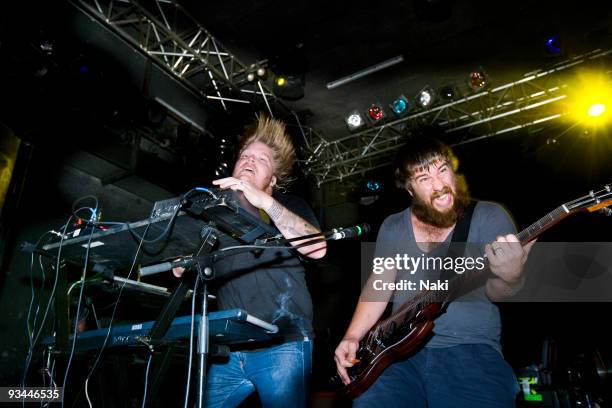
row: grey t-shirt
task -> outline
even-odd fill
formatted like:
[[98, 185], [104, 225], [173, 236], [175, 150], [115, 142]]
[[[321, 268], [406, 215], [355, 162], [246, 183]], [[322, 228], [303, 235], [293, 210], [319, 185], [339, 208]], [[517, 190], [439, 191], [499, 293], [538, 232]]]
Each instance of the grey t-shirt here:
[[[451, 303], [446, 311], [435, 320], [434, 334], [425, 346], [430, 347], [446, 347], [464, 344], [488, 344], [501, 352], [500, 340], [501, 326], [498, 308], [486, 296], [484, 286], [480, 286]], [[497, 236], [516, 233], [516, 229], [510, 216], [499, 204], [481, 201], [476, 204], [473, 215], [470, 228], [465, 256], [478, 257], [484, 255], [484, 246], [496, 240]], [[376, 256], [391, 256], [396, 253], [409, 253], [413, 256], [423, 256], [424, 252], [416, 245], [411, 218], [411, 207], [405, 210], [387, 217], [380, 228], [376, 245]], [[393, 312], [415, 292], [395, 291], [393, 298]], [[451, 232], [442, 245], [426, 254], [429, 257], [437, 256], [445, 257], [452, 236]], [[405, 278], [399, 270], [395, 281]]]

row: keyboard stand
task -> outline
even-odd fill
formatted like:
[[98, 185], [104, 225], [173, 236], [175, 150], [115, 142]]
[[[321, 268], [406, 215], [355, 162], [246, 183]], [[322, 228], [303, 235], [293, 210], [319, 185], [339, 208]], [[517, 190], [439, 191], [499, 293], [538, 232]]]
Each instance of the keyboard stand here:
[[[201, 279], [202, 284], [201, 315], [198, 333], [198, 344], [197, 351], [199, 359], [198, 372], [197, 407], [202, 408], [205, 400], [206, 384], [206, 362], [209, 349], [209, 332], [208, 309], [208, 299], [207, 278], [211, 279], [214, 275], [213, 270], [212, 257], [200, 257], [201, 261], [197, 263], [198, 274], [195, 279]], [[213, 240], [216, 244], [217, 238], [212, 229], [203, 238], [206, 247], [206, 242]], [[206, 249], [209, 249], [199, 252], [209, 253], [214, 243]], [[203, 254], [197, 253], [198, 256]]]
[[[204, 265], [204, 259], [210, 259], [204, 255], [211, 253], [218, 240], [216, 230], [210, 227], [204, 227], [201, 232], [201, 244], [195, 252], [200, 260], [197, 265], [197, 273], [195, 279], [201, 279], [202, 285], [202, 301], [200, 321], [198, 332], [198, 346], [197, 350], [199, 358], [198, 373], [198, 407], [202, 407], [204, 397], [206, 381], [206, 358], [209, 351], [208, 342], [208, 292], [205, 277], [212, 277], [212, 264]], [[161, 343], [174, 319], [177, 312], [189, 289], [182, 276], [180, 282], [164, 306], [150, 332], [150, 342], [151, 348]], [[159, 382], [167, 369], [174, 348], [170, 346], [165, 349], [162, 355], [155, 359], [156, 374], [152, 380], [153, 386]], [[195, 291], [191, 296], [196, 296]]]

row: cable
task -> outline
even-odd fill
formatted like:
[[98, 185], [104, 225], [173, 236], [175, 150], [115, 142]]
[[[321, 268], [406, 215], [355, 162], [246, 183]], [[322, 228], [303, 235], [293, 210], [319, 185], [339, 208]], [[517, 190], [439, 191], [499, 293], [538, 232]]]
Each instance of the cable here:
[[[24, 388], [26, 378], [33, 355], [33, 351], [40, 336], [42, 334], [57, 287], [60, 268], [61, 254], [63, 243], [66, 237], [66, 232], [73, 218], [84, 220], [77, 213], [82, 210], [89, 210], [91, 213], [91, 217], [87, 224], [93, 226], [88, 243], [83, 277], [82, 280], [84, 280], [89, 252], [89, 246], [96, 226], [106, 224], [117, 224], [126, 225], [129, 231], [140, 240], [132, 265], [128, 274], [128, 280], [132, 273], [141, 248], [144, 243], [154, 243], [162, 239], [170, 230], [179, 212], [182, 205], [177, 208], [170, 219], [165, 229], [159, 236], [152, 240], [146, 240], [145, 237], [149, 229], [150, 223], [146, 227], [143, 236], [139, 236], [136, 232], [131, 229], [129, 223], [97, 223], [97, 213], [99, 206], [98, 199], [92, 195], [88, 195], [77, 199], [73, 204], [71, 210], [71, 214], [64, 226], [60, 235], [60, 241], [56, 258], [56, 275], [50, 296], [38, 330], [38, 332], [34, 324], [30, 335], [29, 321], [34, 294], [32, 298], [28, 314], [27, 325], [28, 337], [30, 345], [24, 366], [21, 384]], [[90, 378], [98, 364], [109, 339], [112, 328], [113, 321], [126, 281], [121, 287], [111, 317], [108, 331], [102, 346], [93, 365], [86, 378], [86, 382]], [[64, 386], [66, 382], [75, 347], [77, 334], [76, 330], [84, 288], [84, 284], [82, 284], [78, 302], [73, 341], [73, 344], [64, 379]], [[180, 197], [182, 203], [192, 192], [205, 192], [211, 195], [217, 200], [217, 196], [210, 190], [202, 187], [195, 187]], [[81, 207], [77, 208], [77, 204], [86, 199], [93, 199], [95, 203], [95, 207]], [[63, 394], [62, 396], [62, 407], [64, 403]]]
[[[204, 192], [210, 194], [213, 198], [218, 199], [218, 197], [214, 192], [207, 188], [201, 187], [195, 187], [180, 196], [180, 201], [181, 205], [176, 208], [169, 220], [164, 230], [155, 239], [148, 240], [141, 236], [131, 227], [129, 223], [123, 222], [96, 222], [91, 225], [95, 226], [100, 225], [120, 225], [125, 226], [128, 230], [136, 239], [141, 240], [146, 244], [152, 244], [157, 242], [164, 238], [168, 234], [176, 219], [180, 210], [186, 201], [188, 196], [195, 192]], [[97, 200], [96, 203], [96, 210], [86, 207], [82, 207], [76, 211], [83, 209], [89, 209], [93, 211], [93, 216], [91, 217], [95, 220], [97, 208]], [[86, 196], [78, 200], [81, 200], [88, 197], [96, 198], [92, 196]]]
[[[42, 360], [43, 364], [41, 372], [40, 370], [42, 377], [42, 386], [46, 388], [48, 388], [46, 378], [46, 372], [45, 370], [48, 365], [48, 361], [46, 364], [45, 351], [44, 349], [43, 351]], [[42, 400], [40, 405], [41, 407], [43, 406], [43, 402]], [[26, 404], [22, 404], [22, 406], [24, 405]]]
[[49, 376], [54, 388], [58, 388], [54, 377], [55, 375], [56, 360], [54, 358], [52, 363], [51, 368], [49, 375]]
[[[65, 391], [70, 368], [71, 364], [73, 358], [77, 340], [78, 334], [78, 326], [80, 315], [80, 311], [85, 285], [85, 280], [90, 250], [90, 246], [94, 233], [95, 229], [92, 227], [89, 237], [86, 248], [83, 271], [81, 278], [81, 286], [78, 299], [77, 304], [73, 334], [73, 338], [72, 342], [71, 349], [65, 371], [62, 387]], [[61, 406], [64, 407], [64, 396], [66, 392], [62, 393]]]
[[[56, 291], [60, 270], [61, 251], [66, 231], [73, 217], [71, 214], [63, 228], [60, 239], [60, 243], [58, 249], [57, 259], [55, 271], [56, 273], [53, 287], [41, 322], [40, 327], [32, 342], [27, 354], [21, 384], [22, 388], [25, 386], [25, 382], [33, 354], [33, 351], [38, 340], [44, 328], [47, 316]], [[33, 327], [33, 334], [36, 330]]]
[[[32, 252], [30, 262], [30, 277], [31, 295], [31, 299], [29, 304], [27, 316], [26, 321], [26, 329], [30, 347], [32, 346], [35, 325], [37, 316], [40, 309], [40, 300], [37, 306], [34, 320], [32, 324], [32, 329], [30, 329], [30, 320], [32, 309], [34, 302], [35, 298], [34, 283], [33, 279], [34, 271], [34, 252]], [[39, 255], [39, 261], [41, 265], [42, 282], [41, 287], [41, 293], [40, 297], [42, 298], [42, 291], [44, 287], [45, 278], [44, 268], [42, 267], [42, 263]], [[47, 231], [40, 236], [36, 242], [34, 247], [37, 247], [45, 236], [51, 233], [51, 231]]]
[[[167, 235], [177, 216], [180, 211], [181, 206], [179, 205], [173, 213], [168, 222], [165, 228], [160, 235], [153, 239], [149, 240], [144, 239], [144, 235], [140, 236], [130, 225], [129, 223], [123, 222], [102, 222], [96, 224], [98, 225], [120, 225], [125, 226], [130, 233], [138, 240], [146, 244], [150, 244], [155, 243], [159, 241]], [[147, 224], [147, 230], [150, 225], [151, 224]]]
[[190, 335], [189, 350], [187, 378], [185, 396], [184, 404], [184, 408], [188, 408], [188, 403], [190, 388], [190, 384], [192, 368], [193, 356], [194, 327], [195, 315], [195, 302], [198, 284], [198, 283], [201, 278], [199, 273], [195, 281], [193, 290], [192, 294], [191, 317]]
[[86, 283], [100, 282], [104, 281], [103, 273], [99, 273], [84, 281], [80, 280], [76, 281], [71, 285], [67, 291], [67, 296], [69, 296], [73, 289], [79, 285]]
[[85, 394], [87, 402], [88, 402], [89, 408], [92, 408], [92, 404], [88, 393], [88, 383], [89, 379], [88, 377], [85, 381]]
[[[111, 315], [108, 329], [104, 340], [102, 345], [90, 370], [86, 377], [86, 380], [90, 379], [94, 372], [104, 352], [111, 334], [113, 325], [113, 321], [125, 286], [128, 280], [125, 280], [119, 290], [119, 293], [112, 312]], [[136, 252], [134, 256], [133, 261], [126, 279], [129, 279], [133, 271], [137, 261], [140, 250], [143, 244], [143, 240], [141, 240], [139, 244]], [[144, 232], [143, 237], [147, 234], [149, 227], [150, 223], [146, 228]], [[78, 394], [76, 399], [75, 397], [75, 403], [78, 399]]]
[[204, 192], [210, 194], [213, 198], [218, 199], [218, 196], [213, 193], [210, 189], [202, 187], [195, 187], [180, 196], [180, 205], [176, 208], [166, 226], [164, 230], [159, 236], [151, 240], [145, 240], [144, 237], [139, 236], [137, 232], [132, 229], [129, 224], [125, 224], [130, 232], [138, 239], [142, 240], [146, 244], [151, 244], [157, 242], [166, 236], [170, 230], [174, 223], [179, 212], [182, 207], [187, 201], [187, 197], [195, 192]]
[[[79, 220], [82, 220], [86, 222], [92, 222], [96, 220], [97, 216], [97, 210], [93, 208], [89, 207], [81, 207], [73, 211], [73, 215]], [[78, 212], [82, 210], [89, 210], [91, 213], [91, 217], [89, 220], [82, 217], [78, 216]]]
[[188, 196], [192, 193], [196, 191], [199, 192], [205, 192], [211, 195], [214, 199], [218, 199], [218, 196], [211, 190], [207, 188], [201, 187], [195, 187], [190, 190], [182, 195], [181, 198], [184, 200], [186, 200]]
[[[92, 213], [92, 218], [89, 220], [95, 222], [97, 217], [97, 212], [99, 207], [99, 203], [97, 197], [90, 195], [85, 196], [81, 197], [74, 201], [71, 208], [71, 212], [74, 217], [78, 219], [83, 219], [75, 213], [83, 209], [89, 209]], [[93, 209], [90, 207], [81, 207], [78, 209], [76, 209], [78, 203], [87, 199], [91, 199], [95, 202], [95, 206]]]
[[263, 245], [245, 245], [231, 246], [219, 249], [218, 252], [225, 252], [230, 250], [243, 249], [296, 249], [317, 243], [327, 241], [324, 239], [313, 239], [298, 245], [294, 246], [270, 245], [271, 246]]
[[92, 309], [94, 319], [96, 323], [96, 328], [98, 329], [100, 328], [100, 324], [93, 301], [92, 300], [90, 307], [91, 305], [91, 311]]
[[36, 307], [36, 310], [32, 324], [32, 332], [31, 336], [33, 337], [34, 331], [35, 326], [36, 328], [36, 322], [39, 316], [40, 308], [42, 301], [42, 294], [43, 294], [46, 281], [46, 278], [45, 269], [42, 262], [42, 256], [38, 255], [40, 270], [41, 268], [41, 276], [42, 276], [40, 288], [40, 292], [39, 301]]
[[148, 378], [150, 366], [152, 360], [153, 354], [151, 350], [147, 364], [145, 373], [144, 390], [142, 403], [141, 408], [144, 408], [146, 403], [147, 390], [148, 384]]

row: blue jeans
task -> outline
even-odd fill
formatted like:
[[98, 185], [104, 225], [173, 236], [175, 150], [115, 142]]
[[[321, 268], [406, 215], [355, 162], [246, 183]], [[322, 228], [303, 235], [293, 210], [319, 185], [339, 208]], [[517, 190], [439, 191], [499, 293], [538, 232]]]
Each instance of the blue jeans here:
[[511, 367], [495, 349], [488, 345], [480, 344], [472, 344], [441, 348], [424, 348], [410, 358], [394, 363], [388, 367], [368, 390], [354, 401], [354, 407], [391, 407], [404, 406], [414, 408], [503, 408], [515, 408], [515, 396], [519, 389], [516, 377]]
[[236, 407], [250, 394], [257, 389], [263, 407], [306, 407], [312, 364], [312, 341], [293, 341], [262, 350], [239, 352], [231, 352], [227, 363], [221, 364], [211, 364], [208, 373], [208, 379], [206, 401], [206, 407]]

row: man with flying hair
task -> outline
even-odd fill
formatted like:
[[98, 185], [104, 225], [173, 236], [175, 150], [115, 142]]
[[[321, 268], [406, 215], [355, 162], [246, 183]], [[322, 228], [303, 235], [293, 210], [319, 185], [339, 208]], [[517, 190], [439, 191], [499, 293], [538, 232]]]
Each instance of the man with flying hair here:
[[[272, 345], [255, 345], [246, 349], [231, 350], [228, 362], [211, 364], [208, 373], [206, 407], [235, 407], [256, 390], [264, 407], [306, 407], [311, 370], [313, 329], [312, 324], [312, 302], [306, 284], [304, 266], [295, 251], [306, 257], [315, 259], [322, 258], [326, 252], [326, 242], [321, 242], [292, 250], [267, 249], [262, 252], [247, 252], [224, 258], [215, 264], [216, 275], [224, 280], [218, 286], [217, 295], [219, 310], [240, 308], [261, 319], [279, 326], [280, 340]], [[248, 127], [240, 142], [237, 159], [231, 176], [212, 181], [219, 188], [241, 192], [248, 203], [259, 210], [263, 219], [271, 223], [287, 239], [321, 232], [312, 209], [300, 198], [282, 193], [278, 190], [287, 185], [295, 158], [294, 146], [282, 122], [260, 115], [254, 123]], [[179, 277], [183, 270], [176, 268], [173, 272]], [[291, 245], [297, 245], [304, 241], [294, 241]]]
[[[456, 173], [458, 161], [449, 147], [427, 135], [422, 135], [409, 143], [398, 155], [395, 171], [396, 185], [407, 191], [412, 198], [412, 205], [404, 210], [386, 218], [380, 229], [376, 244], [376, 254], [410, 253], [416, 256], [443, 257], [448, 253], [455, 228], [465, 214], [466, 218], [467, 242], [478, 248], [479, 256], [486, 252], [492, 274], [484, 284], [470, 291], [448, 305], [447, 311], [436, 318], [432, 336], [426, 340], [424, 345], [410, 356], [390, 364], [377, 379], [353, 404], [357, 407], [390, 407], [395, 406], [441, 408], [446, 407], [468, 407], [472, 408], [513, 407], [518, 386], [513, 370], [503, 358], [500, 343], [501, 327], [498, 307], [493, 303], [515, 294], [523, 285], [523, 267], [533, 242], [522, 247], [518, 241], [515, 227], [508, 213], [498, 204], [480, 201], [471, 202], [465, 181]], [[415, 293], [407, 291], [392, 293], [388, 291], [376, 298], [371, 297], [372, 276], [364, 288], [350, 324], [335, 352], [337, 370], [345, 385], [351, 382], [346, 369], [360, 362], [355, 358], [359, 342], [381, 317], [389, 301], [393, 301], [394, 312]], [[387, 277], [391, 282], [400, 280], [402, 271], [391, 268]]]

